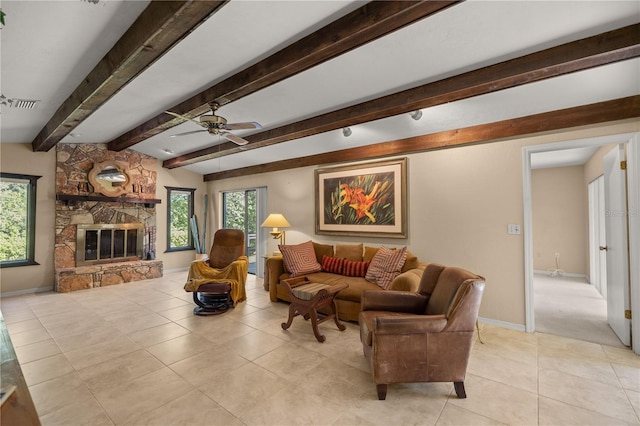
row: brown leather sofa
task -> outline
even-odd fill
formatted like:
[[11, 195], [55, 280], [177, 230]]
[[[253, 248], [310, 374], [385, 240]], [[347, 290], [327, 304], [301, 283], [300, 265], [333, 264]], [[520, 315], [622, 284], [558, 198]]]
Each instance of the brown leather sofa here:
[[[306, 275], [310, 281], [332, 285], [340, 283], [347, 283], [350, 287], [339, 292], [335, 298], [338, 317], [345, 321], [357, 321], [361, 308], [361, 294], [366, 290], [377, 292], [385, 292], [379, 286], [361, 277], [349, 277], [337, 274], [325, 272], [318, 272]], [[291, 277], [290, 273], [285, 270], [282, 256], [267, 257], [265, 264], [264, 288], [269, 291], [271, 301], [276, 302], [280, 300], [290, 302], [289, 294], [280, 282]], [[371, 260], [377, 251], [379, 247], [366, 247], [361, 244], [337, 244], [336, 246], [314, 242], [313, 245], [317, 260], [321, 264], [323, 255], [341, 257], [354, 261], [366, 261]], [[415, 255], [409, 253], [402, 269], [402, 273], [395, 278], [391, 285], [391, 290], [416, 292], [426, 264], [419, 261]], [[328, 314], [328, 309], [322, 309], [319, 311]]]
[[360, 335], [364, 353], [370, 364], [379, 399], [386, 399], [387, 384], [422, 382], [453, 382], [458, 397], [466, 398], [464, 382], [472, 345], [474, 330], [485, 284], [483, 277], [462, 269], [430, 263], [425, 270], [416, 293], [400, 292], [364, 292], [362, 296], [362, 311], [359, 317]]

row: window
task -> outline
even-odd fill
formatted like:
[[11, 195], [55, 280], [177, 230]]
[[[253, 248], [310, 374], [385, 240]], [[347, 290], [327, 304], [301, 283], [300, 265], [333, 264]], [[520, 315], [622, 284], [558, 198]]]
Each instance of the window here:
[[195, 189], [184, 188], [166, 187], [167, 191], [167, 239], [167, 251], [194, 250], [193, 238], [190, 228], [190, 219], [193, 215], [194, 209], [194, 195]]
[[41, 176], [36, 176], [7, 173], [0, 173], [0, 220], [0, 267], [10, 267], [30, 265], [38, 265], [35, 261], [35, 229], [37, 180]]

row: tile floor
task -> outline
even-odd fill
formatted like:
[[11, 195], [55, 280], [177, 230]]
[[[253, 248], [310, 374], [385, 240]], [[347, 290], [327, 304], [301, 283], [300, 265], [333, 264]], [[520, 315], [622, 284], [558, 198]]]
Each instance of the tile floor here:
[[187, 272], [167, 273], [163, 278], [63, 294], [49, 293], [2, 298], [0, 305], [26, 379], [43, 425], [292, 425], [296, 424], [353, 425], [480, 425], [489, 424], [538, 425], [591, 424], [595, 425], [640, 424], [640, 358], [628, 350], [543, 334], [532, 334], [481, 324], [484, 344], [475, 343], [466, 380], [467, 400], [457, 399], [452, 384], [412, 384], [390, 385], [386, 401], [379, 401], [361, 350], [357, 325], [349, 322], [345, 332], [340, 332], [328, 322], [320, 326], [327, 339], [323, 345], [316, 341], [307, 322], [297, 317], [289, 331], [283, 331], [279, 324], [286, 319], [288, 304], [270, 302], [260, 280], [250, 276], [247, 302], [222, 316], [202, 317], [193, 316], [191, 294], [181, 290]]

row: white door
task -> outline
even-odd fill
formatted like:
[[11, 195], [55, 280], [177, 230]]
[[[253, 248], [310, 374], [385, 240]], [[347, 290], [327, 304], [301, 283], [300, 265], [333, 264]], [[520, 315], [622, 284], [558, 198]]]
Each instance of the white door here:
[[601, 176], [590, 182], [588, 187], [589, 205], [589, 229], [590, 251], [590, 282], [598, 292], [602, 295], [603, 299], [607, 300], [606, 263], [606, 250], [604, 250], [606, 245], [605, 220], [604, 177]]
[[604, 157], [605, 210], [607, 273], [607, 314], [609, 324], [625, 346], [630, 346], [630, 321], [625, 318], [625, 310], [629, 309], [629, 282], [628, 269], [626, 185], [625, 173], [620, 166], [621, 162], [624, 158], [624, 145], [619, 145]]

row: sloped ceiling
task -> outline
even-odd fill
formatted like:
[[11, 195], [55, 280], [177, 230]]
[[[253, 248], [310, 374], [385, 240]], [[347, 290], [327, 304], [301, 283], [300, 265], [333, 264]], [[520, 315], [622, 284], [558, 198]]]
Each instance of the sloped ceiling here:
[[[311, 164], [369, 157], [483, 141], [505, 134], [516, 135], [602, 121], [640, 116], [640, 1], [506, 2], [502, 1], [428, 2], [280, 1], [181, 2], [101, 0], [96, 4], [85, 1], [2, 1], [5, 24], [1, 31], [1, 91], [5, 98], [42, 100], [32, 111], [2, 105], [0, 117], [1, 143], [32, 143], [35, 150], [49, 150], [57, 143], [108, 143], [112, 149], [130, 148], [164, 160], [165, 167], [184, 167], [213, 179]], [[244, 149], [206, 132], [173, 138], [175, 134], [199, 129], [193, 122], [182, 122], [162, 112], [170, 109], [196, 118], [214, 97], [223, 104], [218, 113], [232, 122], [258, 121], [264, 129], [236, 132], [251, 142]], [[415, 122], [407, 113], [421, 108], [423, 117]], [[340, 130], [348, 124], [354, 133], [346, 139]]]

